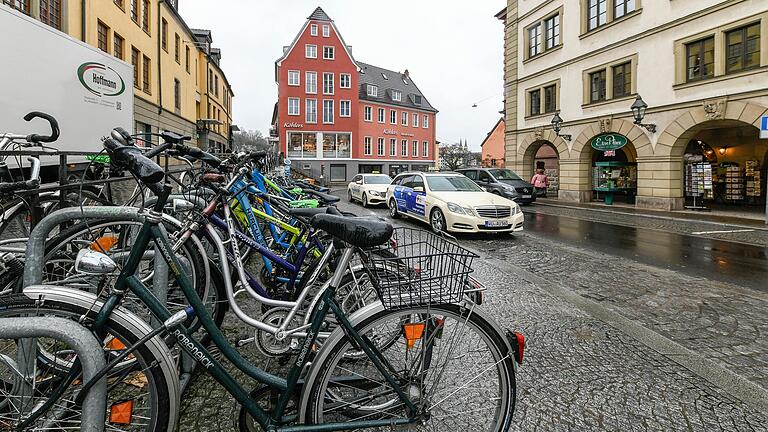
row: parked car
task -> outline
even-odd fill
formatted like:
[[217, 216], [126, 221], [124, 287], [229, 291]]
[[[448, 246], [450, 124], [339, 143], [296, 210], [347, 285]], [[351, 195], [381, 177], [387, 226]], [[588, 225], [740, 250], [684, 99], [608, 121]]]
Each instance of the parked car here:
[[387, 189], [392, 180], [388, 175], [382, 174], [357, 174], [348, 185], [348, 198], [351, 203], [355, 200], [359, 200], [364, 208], [370, 205], [376, 205], [385, 203], [385, 197]]
[[430, 173], [410, 172], [398, 175], [387, 189], [386, 200], [391, 218], [407, 216], [430, 224], [433, 231], [470, 232], [510, 232], [523, 230], [523, 215], [517, 203], [504, 197], [486, 192], [467, 177], [457, 173]]
[[462, 169], [457, 171], [466, 176], [474, 181], [480, 186], [489, 192], [511, 199], [520, 204], [530, 204], [536, 200], [535, 189], [531, 183], [523, 179], [510, 169], [500, 168], [475, 168], [471, 169]]

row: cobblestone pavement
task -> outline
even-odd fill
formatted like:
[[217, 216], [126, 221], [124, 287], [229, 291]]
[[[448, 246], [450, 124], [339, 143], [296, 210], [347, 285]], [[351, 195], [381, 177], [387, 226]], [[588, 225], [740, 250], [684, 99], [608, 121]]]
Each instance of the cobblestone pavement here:
[[[551, 294], [546, 283], [563, 287], [703, 355], [717, 359], [724, 366], [766, 388], [768, 365], [765, 342], [759, 340], [766, 331], [766, 296], [736, 287], [682, 275], [673, 271], [642, 265], [627, 259], [612, 259], [586, 248], [566, 246], [531, 232], [513, 236], [465, 237], [460, 241], [484, 255], [475, 264], [477, 277], [489, 287], [485, 306], [502, 325], [521, 330], [527, 337], [526, 360], [517, 373], [518, 398], [513, 429], [522, 431], [597, 430], [626, 431], [763, 431], [768, 430], [768, 419], [763, 408], [744, 402], [733, 389], [720, 388], [676, 360], [579, 307], [564, 297]], [[200, 375], [184, 399], [180, 430], [223, 431], [236, 430], [238, 408], [230, 396], [208, 377]], [[261, 366], [277, 372], [281, 368], [278, 361], [267, 361], [251, 344], [241, 351]], [[224, 328], [232, 340], [245, 333], [244, 327], [230, 314]], [[343, 204], [344, 208], [363, 214], [369, 211]], [[532, 280], [529, 273], [545, 280]]]

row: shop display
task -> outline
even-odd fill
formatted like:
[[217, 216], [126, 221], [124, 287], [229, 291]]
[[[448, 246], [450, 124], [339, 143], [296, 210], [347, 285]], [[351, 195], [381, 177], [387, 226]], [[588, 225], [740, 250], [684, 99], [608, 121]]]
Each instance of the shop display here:
[[746, 196], [750, 198], [758, 198], [762, 195], [761, 184], [761, 175], [759, 163], [753, 159], [745, 162], [746, 191]]
[[705, 162], [686, 163], [685, 170], [685, 196], [693, 198], [693, 205], [685, 207], [689, 209], [700, 210], [707, 209], [702, 205], [703, 199], [713, 199], [714, 192], [713, 187], [713, 175], [712, 164]]
[[726, 170], [725, 199], [729, 201], [739, 201], [744, 200], [745, 194], [745, 187], [744, 178], [741, 167], [737, 166], [729, 166], [724, 169]]
[[637, 187], [637, 169], [636, 164], [631, 163], [609, 162], [598, 162], [594, 168], [593, 175], [593, 183], [596, 189], [633, 189]]

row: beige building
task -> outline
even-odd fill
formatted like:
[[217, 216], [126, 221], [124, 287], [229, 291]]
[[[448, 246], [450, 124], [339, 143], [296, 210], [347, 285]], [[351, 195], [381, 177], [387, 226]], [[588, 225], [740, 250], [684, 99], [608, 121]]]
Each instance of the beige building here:
[[178, 12], [178, 0], [2, 0], [2, 4], [15, 8], [53, 27], [134, 65], [134, 117], [135, 133], [167, 130], [192, 136], [201, 148], [219, 151], [229, 148], [233, 92], [220, 66], [221, 52], [212, 46], [211, 31], [190, 29]]
[[[507, 7], [496, 16], [505, 23], [505, 56], [506, 164], [525, 177], [531, 176], [541, 147], [555, 149], [557, 156], [560, 200], [583, 202], [616, 198], [641, 207], [672, 210], [692, 205], [694, 196], [698, 205], [735, 207], [740, 210], [764, 211], [768, 140], [759, 138], [760, 117], [768, 115], [768, 3], [764, 0], [710, 0], [688, 1], [650, 0], [508, 0]], [[553, 125], [556, 112], [561, 120], [558, 133]], [[648, 107], [635, 114], [630, 106], [642, 108], [641, 101]]]

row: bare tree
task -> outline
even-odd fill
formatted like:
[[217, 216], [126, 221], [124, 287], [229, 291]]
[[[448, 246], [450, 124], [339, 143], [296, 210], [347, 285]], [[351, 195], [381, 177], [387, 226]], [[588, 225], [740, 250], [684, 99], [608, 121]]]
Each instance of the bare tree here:
[[452, 144], [442, 145], [440, 148], [440, 156], [441, 168], [444, 169], [453, 171], [461, 168], [467, 166], [468, 163], [472, 156], [471, 152], [467, 149], [466, 144], [460, 143], [454, 143]]
[[237, 151], [248, 151], [269, 150], [270, 148], [268, 141], [259, 130], [245, 130], [233, 133], [234, 149]]

